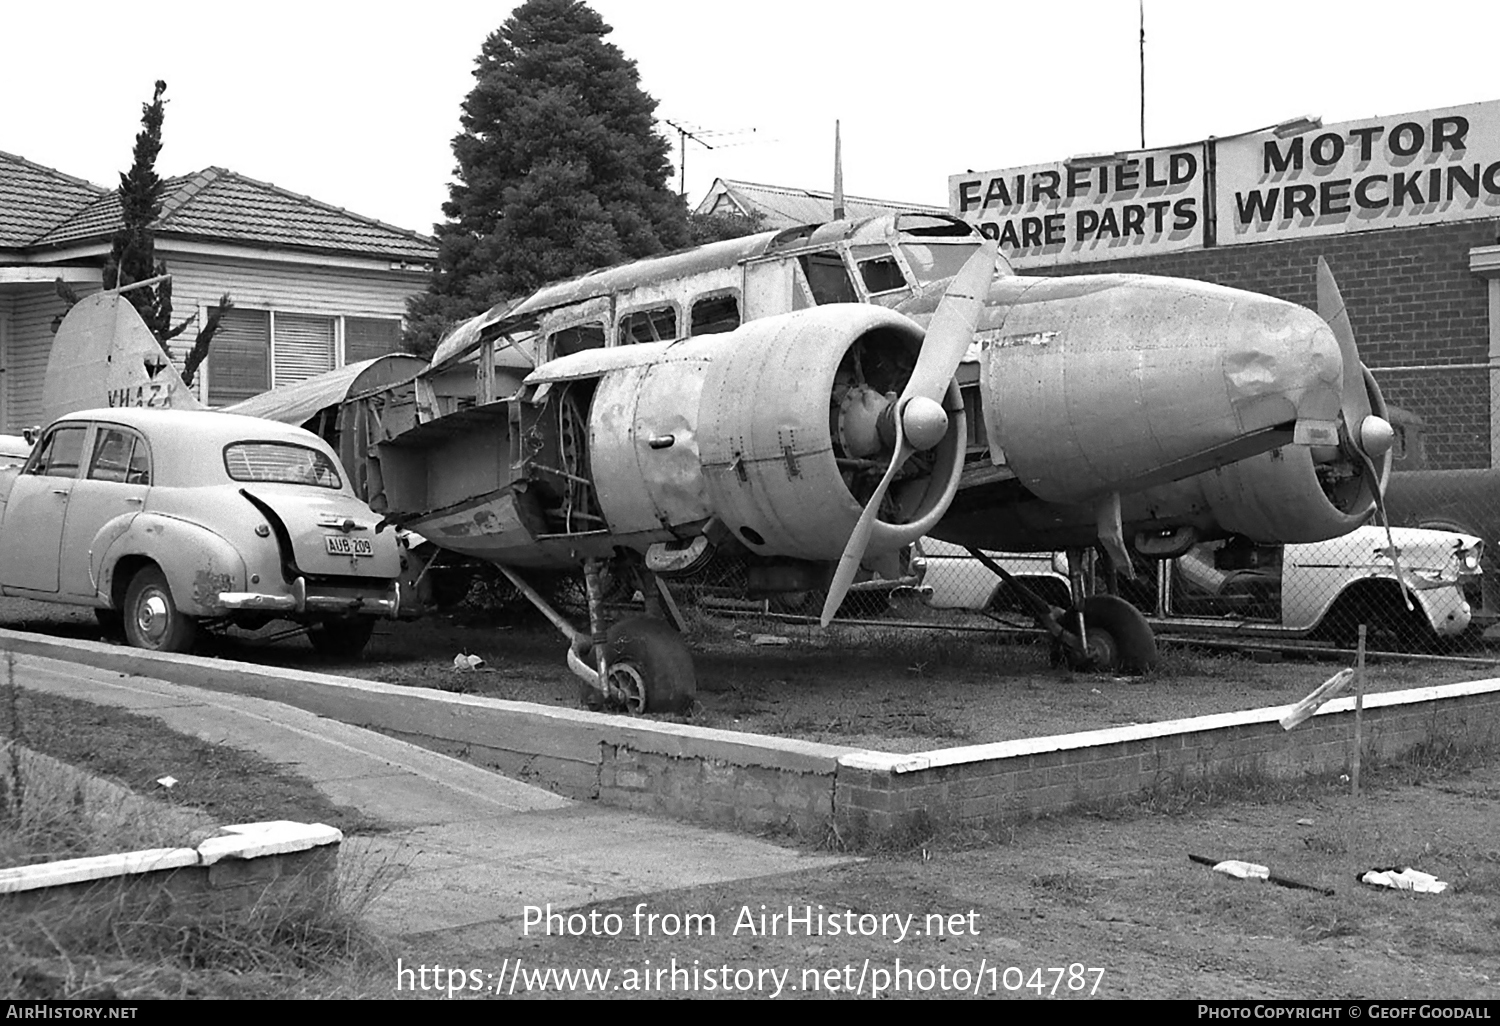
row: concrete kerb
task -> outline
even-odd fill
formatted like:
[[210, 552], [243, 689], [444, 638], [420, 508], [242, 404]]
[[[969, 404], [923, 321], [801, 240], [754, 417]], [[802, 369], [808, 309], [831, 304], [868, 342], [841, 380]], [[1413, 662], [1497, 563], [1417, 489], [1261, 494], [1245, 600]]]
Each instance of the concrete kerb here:
[[[200, 657], [153, 653], [95, 642], [51, 638], [0, 629], [0, 647], [128, 674], [277, 701], [348, 724], [374, 728], [569, 795], [695, 821], [753, 829], [782, 828], [821, 838], [833, 826], [845, 840], [864, 842], [910, 835], [939, 825], [980, 826], [1054, 812], [1225, 773], [1289, 777], [1339, 770], [1352, 756], [1352, 698], [1330, 701], [1313, 719], [1288, 733], [1277, 722], [1289, 706], [903, 755], [391, 685], [384, 683]], [[1393, 758], [1437, 734], [1494, 739], [1500, 729], [1500, 678], [1365, 696], [1365, 758]]]

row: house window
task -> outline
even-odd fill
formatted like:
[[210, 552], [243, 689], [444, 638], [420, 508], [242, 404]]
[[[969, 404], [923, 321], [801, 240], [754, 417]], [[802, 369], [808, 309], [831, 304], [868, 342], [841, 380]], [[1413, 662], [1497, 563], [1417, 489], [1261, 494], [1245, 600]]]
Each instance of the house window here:
[[[234, 308], [226, 312], [211, 347], [208, 363], [208, 401], [211, 406], [229, 405], [278, 387], [298, 382], [346, 364], [371, 359], [400, 349], [400, 323], [399, 319], [325, 316]], [[343, 333], [343, 360], [339, 361], [336, 340], [341, 320]]]
[[270, 388], [270, 324], [268, 311], [243, 310], [236, 308], [225, 313], [210, 348], [208, 403], [213, 406], [229, 405], [262, 393]]
[[391, 319], [345, 317], [344, 322], [345, 339], [344, 352], [344, 364], [349, 364], [371, 359], [390, 353], [400, 351], [400, 320]]
[[335, 366], [334, 319], [330, 317], [276, 313], [272, 317], [273, 344], [272, 348], [273, 388], [301, 381], [332, 370]]

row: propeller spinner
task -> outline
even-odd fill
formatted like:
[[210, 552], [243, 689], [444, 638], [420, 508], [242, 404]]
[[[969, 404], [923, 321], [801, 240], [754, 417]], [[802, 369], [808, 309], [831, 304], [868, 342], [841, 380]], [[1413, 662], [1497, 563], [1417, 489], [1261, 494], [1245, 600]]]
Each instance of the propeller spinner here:
[[881, 504], [893, 480], [913, 453], [937, 447], [948, 431], [949, 418], [941, 403], [971, 343], [986, 289], [993, 276], [998, 251], [995, 243], [987, 241], [972, 255], [952, 281], [931, 320], [915, 367], [894, 407], [894, 452], [885, 474], [867, 502], [843, 552], [829, 589], [820, 622], [826, 627], [842, 603], [864, 557], [873, 532]]

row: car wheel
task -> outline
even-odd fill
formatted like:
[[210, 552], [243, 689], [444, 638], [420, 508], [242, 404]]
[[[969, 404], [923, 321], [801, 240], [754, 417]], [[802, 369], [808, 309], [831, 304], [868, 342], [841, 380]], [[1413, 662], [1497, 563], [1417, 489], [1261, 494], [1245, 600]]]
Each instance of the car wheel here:
[[311, 644], [320, 655], [330, 658], [355, 658], [363, 651], [372, 636], [375, 623], [373, 616], [354, 619], [325, 622], [311, 626], [308, 633]]
[[158, 567], [149, 566], [142, 569], [132, 578], [127, 591], [123, 617], [126, 638], [131, 646], [149, 650], [167, 652], [187, 652], [192, 648], [197, 632], [196, 621], [179, 610], [173, 599], [169, 584]]
[[606, 641], [606, 659], [610, 682], [623, 693], [626, 712], [636, 713], [687, 712], [696, 698], [696, 678], [691, 654], [673, 627], [661, 620], [650, 617], [630, 617], [610, 626]]

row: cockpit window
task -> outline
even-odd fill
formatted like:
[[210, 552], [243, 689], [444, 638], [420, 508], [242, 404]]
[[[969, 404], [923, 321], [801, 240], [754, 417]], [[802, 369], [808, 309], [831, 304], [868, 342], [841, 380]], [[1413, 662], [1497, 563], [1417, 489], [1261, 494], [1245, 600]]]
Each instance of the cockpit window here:
[[977, 249], [977, 245], [931, 245], [907, 243], [901, 245], [901, 249], [919, 283], [926, 284], [948, 278], [958, 273], [968, 259]]
[[862, 280], [867, 291], [873, 294], [904, 288], [907, 284], [899, 266], [892, 257], [885, 257], [861, 261], [858, 266]]
[[823, 305], [834, 303], [853, 303], [859, 300], [841, 256], [836, 250], [803, 255], [798, 258], [816, 304]]

